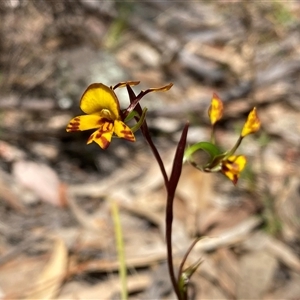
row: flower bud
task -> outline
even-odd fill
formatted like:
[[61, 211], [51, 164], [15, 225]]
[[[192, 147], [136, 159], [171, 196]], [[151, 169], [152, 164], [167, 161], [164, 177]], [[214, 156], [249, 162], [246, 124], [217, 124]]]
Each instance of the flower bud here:
[[210, 108], [209, 106], [208, 114], [212, 125], [213, 125], [222, 118], [223, 112], [223, 104], [221, 100], [218, 96], [218, 95], [214, 93], [212, 98]]
[[253, 133], [257, 132], [260, 128], [261, 123], [257, 115], [256, 109], [255, 106], [249, 114], [246, 122], [245, 123], [241, 133], [241, 137], [244, 137], [252, 133]]

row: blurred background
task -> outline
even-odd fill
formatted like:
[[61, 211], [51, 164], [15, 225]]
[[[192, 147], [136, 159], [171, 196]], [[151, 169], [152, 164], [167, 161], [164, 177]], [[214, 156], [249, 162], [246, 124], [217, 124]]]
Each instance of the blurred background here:
[[[96, 144], [86, 145], [90, 132], [66, 133], [65, 128], [70, 119], [82, 113], [79, 108], [80, 97], [90, 83], [100, 82], [112, 87], [120, 81], [141, 80], [135, 91], [174, 83], [170, 91], [150, 94], [141, 100], [141, 105], [148, 108], [147, 120], [155, 143], [160, 151], [169, 172], [175, 149], [185, 122], [190, 119], [188, 143], [210, 140], [210, 128], [207, 112], [213, 92], [217, 93], [224, 102], [224, 117], [217, 127], [216, 140], [226, 150], [233, 146], [250, 110], [256, 105], [262, 124], [260, 132], [245, 139], [237, 153], [247, 155], [248, 164], [236, 187], [220, 174], [204, 174], [188, 165], [184, 166], [175, 201], [175, 215], [173, 241], [175, 262], [177, 266], [195, 237], [203, 237], [189, 257], [187, 266], [201, 258], [203, 262], [190, 281], [194, 299], [297, 299], [300, 294], [300, 207], [299, 154], [300, 132], [300, 1], [92, 1], [76, 0], [56, 1], [38, 0], [34, 1], [10, 0], [0, 2], [0, 292], [1, 299], [120, 299], [120, 289], [116, 248], [110, 201], [119, 203], [125, 246], [126, 263], [128, 268], [128, 290], [130, 299], [174, 299], [167, 271], [164, 229], [165, 190], [159, 169], [140, 133], [135, 144], [115, 138], [107, 150], [100, 149]], [[129, 104], [125, 89], [118, 89], [117, 93], [123, 108]]]

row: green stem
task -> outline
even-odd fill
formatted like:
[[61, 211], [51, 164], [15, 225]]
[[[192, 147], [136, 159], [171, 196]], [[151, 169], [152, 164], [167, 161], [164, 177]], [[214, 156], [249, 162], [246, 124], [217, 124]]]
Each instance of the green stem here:
[[121, 299], [123, 300], [127, 300], [128, 298], [127, 283], [127, 272], [125, 259], [125, 255], [123, 239], [122, 228], [120, 220], [119, 208], [117, 203], [115, 202], [117, 201], [112, 200], [111, 202], [112, 216], [114, 224], [115, 236], [116, 240], [118, 257], [119, 265], [119, 271], [121, 283]]
[[227, 158], [233, 155], [237, 149], [240, 145], [243, 139], [243, 138], [244, 137], [240, 136], [236, 143], [230, 151], [229, 150], [226, 156], [226, 158]]
[[213, 124], [212, 127], [211, 133], [211, 137], [210, 142], [213, 144], [215, 144], [215, 124]]

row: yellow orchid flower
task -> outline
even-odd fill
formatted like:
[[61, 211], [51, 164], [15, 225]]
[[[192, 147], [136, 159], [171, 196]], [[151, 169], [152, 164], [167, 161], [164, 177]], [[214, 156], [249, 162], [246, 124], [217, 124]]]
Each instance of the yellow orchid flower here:
[[253, 133], [257, 132], [260, 128], [261, 123], [257, 115], [256, 108], [255, 106], [249, 114], [247, 120], [244, 125], [241, 133], [241, 137], [244, 137], [252, 133]]
[[94, 129], [98, 129], [88, 138], [87, 145], [95, 141], [102, 149], [106, 149], [109, 146], [113, 135], [127, 140], [132, 142], [136, 141], [134, 135], [131, 129], [123, 122], [121, 118], [119, 101], [113, 90], [107, 86], [101, 83], [94, 83], [89, 86], [82, 95], [80, 103], [80, 108], [86, 115], [77, 116], [70, 121], [66, 129], [67, 132], [73, 132]]
[[212, 125], [213, 125], [222, 118], [223, 112], [223, 103], [216, 93], [214, 93], [212, 98], [210, 108], [209, 106], [208, 114]]
[[240, 175], [241, 171], [245, 168], [246, 162], [246, 157], [242, 155], [236, 156], [234, 155], [227, 158], [227, 159], [222, 161], [222, 163], [221, 172], [232, 181], [234, 185], [236, 184]]

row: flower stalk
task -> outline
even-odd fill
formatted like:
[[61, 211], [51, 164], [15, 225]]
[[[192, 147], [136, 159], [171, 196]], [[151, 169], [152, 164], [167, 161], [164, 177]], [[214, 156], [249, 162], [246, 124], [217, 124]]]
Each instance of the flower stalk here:
[[[189, 254], [199, 239], [195, 240], [186, 253], [180, 265], [177, 277], [174, 270], [172, 240], [173, 206], [177, 187], [182, 171], [183, 163], [188, 162], [196, 168], [203, 172], [220, 172], [236, 185], [240, 175], [246, 164], [246, 156], [235, 154], [243, 139], [248, 135], [257, 132], [260, 128], [260, 123], [255, 106], [251, 111], [233, 148], [224, 152], [216, 145], [215, 138], [216, 123], [223, 117], [223, 102], [214, 92], [208, 114], [212, 129], [210, 142], [201, 141], [186, 148], [187, 135], [190, 122], [186, 122], [176, 149], [171, 173], [168, 177], [164, 163], [157, 148], [152, 139], [146, 120], [147, 108], [142, 108], [139, 101], [149, 93], [154, 92], [167, 91], [172, 87], [171, 83], [162, 87], [148, 89], [136, 95], [131, 86], [137, 86], [139, 81], [118, 82], [113, 88], [100, 83], [91, 84], [81, 96], [80, 107], [85, 114], [72, 119], [65, 129], [69, 132], [87, 130], [91, 129], [96, 130], [89, 138], [87, 143], [95, 142], [103, 149], [108, 148], [113, 137], [121, 138], [133, 142], [135, 141], [134, 133], [140, 129], [158, 164], [164, 180], [164, 184], [167, 192], [165, 219], [166, 225], [165, 230], [168, 270], [174, 291], [178, 300], [187, 300], [190, 279], [201, 263], [201, 258], [184, 270], [184, 266]], [[117, 206], [113, 205], [114, 218], [118, 231], [116, 231], [119, 248], [119, 258], [123, 268], [119, 270], [123, 285], [122, 299], [126, 299], [128, 295], [125, 288], [126, 278], [125, 258], [121, 254], [123, 245], [120, 237], [121, 235]], [[119, 101], [114, 90], [126, 86], [130, 102], [129, 106], [121, 111]], [[193, 157], [197, 151], [205, 151], [209, 157], [208, 161], [202, 165], [198, 164]], [[126, 123], [135, 118], [136, 124], [130, 128]]]

